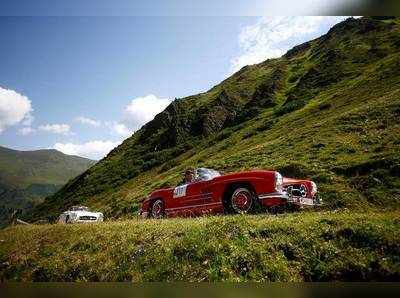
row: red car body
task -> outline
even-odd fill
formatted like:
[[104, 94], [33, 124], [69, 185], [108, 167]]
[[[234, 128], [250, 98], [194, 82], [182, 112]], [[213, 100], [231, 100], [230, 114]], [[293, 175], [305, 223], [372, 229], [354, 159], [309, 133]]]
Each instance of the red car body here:
[[[250, 209], [240, 207], [240, 202], [247, 204], [249, 199], [251, 204], [261, 206], [267, 208], [282, 207], [290, 205], [299, 208], [306, 206], [315, 206], [321, 204], [317, 197], [317, 190], [314, 182], [307, 180], [299, 180], [282, 177], [277, 171], [256, 170], [234, 173], [233, 174], [221, 175], [216, 171], [203, 168], [195, 169], [195, 180], [191, 183], [180, 185], [174, 188], [169, 188], [157, 190], [151, 193], [148, 198], [143, 201], [139, 214], [144, 218], [151, 217], [156, 217], [196, 216], [206, 214], [217, 214], [227, 212], [230, 204], [232, 206], [231, 211], [236, 211], [236, 213], [247, 213]], [[156, 216], [154, 212], [155, 207], [159, 209], [160, 216]], [[234, 208], [236, 205], [240, 208]]]

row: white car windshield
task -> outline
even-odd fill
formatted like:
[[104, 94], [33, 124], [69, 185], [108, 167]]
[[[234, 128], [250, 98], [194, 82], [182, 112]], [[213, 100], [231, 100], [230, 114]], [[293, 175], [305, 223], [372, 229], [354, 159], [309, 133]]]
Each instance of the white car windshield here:
[[196, 170], [196, 181], [206, 181], [222, 175], [217, 171], [212, 169], [204, 168], [199, 168], [197, 169]]
[[70, 210], [71, 211], [89, 211], [89, 208], [84, 206], [72, 206]]

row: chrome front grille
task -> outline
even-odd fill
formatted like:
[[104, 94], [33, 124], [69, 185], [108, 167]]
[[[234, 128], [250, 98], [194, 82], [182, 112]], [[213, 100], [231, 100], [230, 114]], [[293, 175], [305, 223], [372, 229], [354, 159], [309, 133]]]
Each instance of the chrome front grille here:
[[289, 195], [290, 196], [301, 197], [305, 198], [307, 195], [307, 189], [305, 185], [303, 184], [296, 184], [292, 185], [289, 185], [285, 186], [285, 190]]
[[79, 220], [89, 220], [93, 221], [97, 219], [97, 217], [93, 216], [81, 216], [80, 215]]

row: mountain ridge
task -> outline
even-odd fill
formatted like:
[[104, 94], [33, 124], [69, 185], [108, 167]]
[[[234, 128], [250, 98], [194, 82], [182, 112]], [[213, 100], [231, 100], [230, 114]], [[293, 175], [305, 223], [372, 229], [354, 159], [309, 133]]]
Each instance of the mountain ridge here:
[[29, 151], [22, 151], [0, 146], [0, 205], [1, 209], [0, 216], [0, 223], [6, 222], [10, 214], [17, 210], [24, 212], [32, 208], [36, 204], [44, 200], [45, 197], [54, 193], [58, 190], [70, 179], [80, 174], [89, 167], [94, 164], [94, 161], [84, 158], [76, 156], [70, 156], [53, 149], [44, 149]]

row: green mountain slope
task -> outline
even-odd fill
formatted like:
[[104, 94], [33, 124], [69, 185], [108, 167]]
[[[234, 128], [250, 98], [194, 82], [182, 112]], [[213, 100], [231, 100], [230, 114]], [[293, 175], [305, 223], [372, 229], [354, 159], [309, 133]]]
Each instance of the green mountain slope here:
[[17, 151], [0, 146], [0, 222], [4, 222], [13, 210], [18, 209], [25, 211], [32, 208], [34, 205], [43, 201], [45, 197], [54, 193], [58, 190], [70, 179], [80, 174], [95, 163], [94, 161], [80, 157], [67, 155], [55, 150]]
[[72, 180], [59, 191], [37, 207], [30, 217], [39, 218], [49, 215], [54, 217], [67, 206], [82, 203], [105, 212], [106, 216], [116, 217], [133, 215], [137, 210], [140, 200], [155, 188], [177, 184], [184, 169], [189, 166], [206, 166], [229, 172], [253, 168], [277, 169], [287, 176], [312, 178], [318, 183], [327, 208], [376, 206], [383, 207], [398, 207], [400, 198], [400, 18], [367, 18], [349, 19], [333, 27], [326, 35], [296, 47], [279, 59], [268, 60], [257, 65], [247, 66], [207, 92], [174, 101], [162, 112], [85, 173]]

